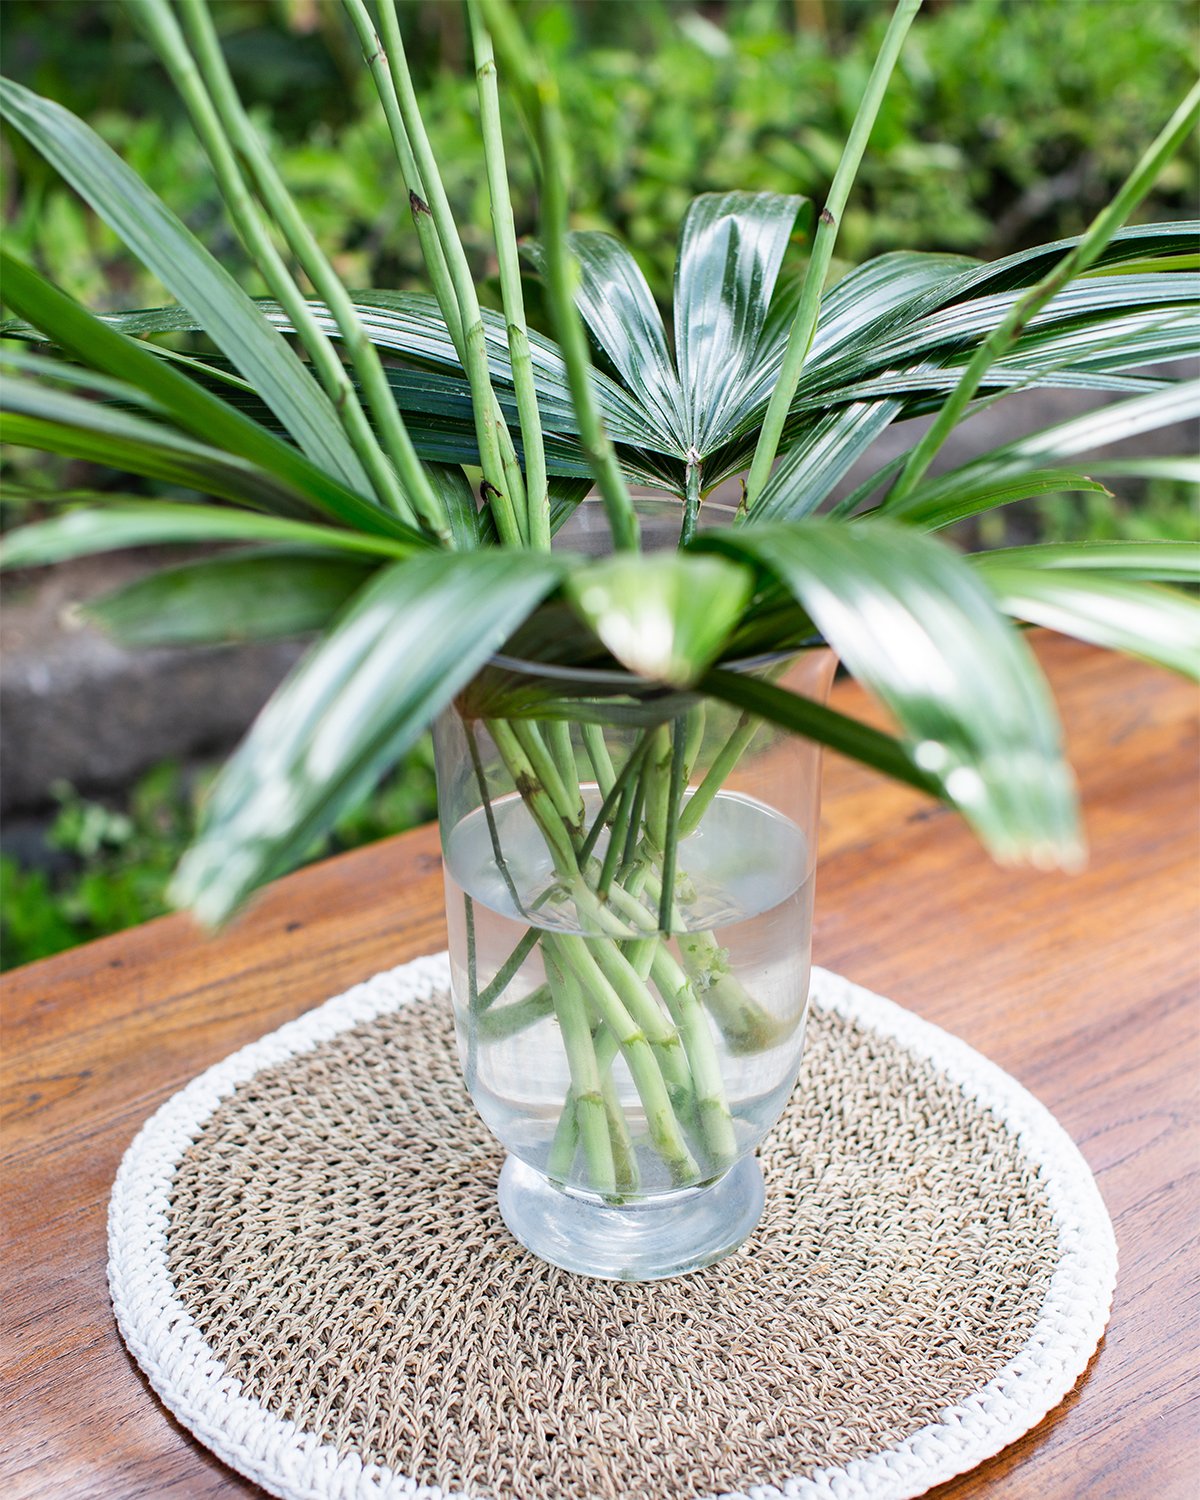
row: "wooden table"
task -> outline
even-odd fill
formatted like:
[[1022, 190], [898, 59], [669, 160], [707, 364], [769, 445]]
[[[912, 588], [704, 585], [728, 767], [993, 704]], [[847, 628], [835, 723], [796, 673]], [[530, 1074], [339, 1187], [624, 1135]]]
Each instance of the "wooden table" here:
[[[980, 1495], [1015, 1500], [1192, 1500], [1200, 1491], [1194, 1394], [1195, 1338], [1188, 1290], [1196, 1275], [1196, 1229], [1197, 933], [1196, 701], [1192, 689], [1164, 673], [1049, 637], [1037, 646], [1056, 689], [1084, 793], [1092, 855], [1088, 872], [1072, 878], [1003, 871], [991, 865], [953, 816], [835, 757], [827, 760], [815, 958], [953, 1030], [1018, 1077], [1052, 1109], [1091, 1162], [1116, 1223], [1122, 1268], [1110, 1332], [1081, 1385], [1036, 1431], [981, 1469], [936, 1491], [939, 1500]], [[443, 945], [438, 843], [430, 828], [328, 862], [277, 883], [235, 927], [207, 942], [181, 916], [165, 919], [19, 971], [6, 983], [4, 1181], [10, 1372], [0, 1490], [5, 1497], [227, 1497], [256, 1494], [165, 1415], [119, 1341], [105, 1288], [105, 1201], [121, 1155], [141, 1122], [188, 1079], [232, 1050], [376, 971]], [[835, 692], [842, 708], [860, 708], [858, 688], [844, 683]]]

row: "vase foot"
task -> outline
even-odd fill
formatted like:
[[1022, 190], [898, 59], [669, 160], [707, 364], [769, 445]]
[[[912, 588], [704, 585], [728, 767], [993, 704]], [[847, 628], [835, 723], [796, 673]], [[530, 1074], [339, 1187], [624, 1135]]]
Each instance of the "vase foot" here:
[[712, 1185], [665, 1195], [657, 1199], [615, 1206], [594, 1197], [562, 1190], [536, 1170], [511, 1155], [506, 1159], [499, 1181], [499, 1206], [506, 1226], [523, 1245], [544, 1260], [569, 1271], [609, 1279], [632, 1281], [656, 1280], [696, 1270], [717, 1261], [739, 1246], [756, 1227], [765, 1203], [762, 1171], [755, 1156], [744, 1157]]

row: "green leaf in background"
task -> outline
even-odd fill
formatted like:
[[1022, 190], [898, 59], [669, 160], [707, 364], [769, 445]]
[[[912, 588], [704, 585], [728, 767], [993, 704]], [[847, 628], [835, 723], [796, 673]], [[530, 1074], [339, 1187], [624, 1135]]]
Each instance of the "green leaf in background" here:
[[[1086, 477], [1047, 469], [1059, 460], [1200, 415], [1200, 382], [1179, 382], [1163, 389], [1094, 411], [998, 447], [948, 472], [924, 480], [897, 503], [882, 502], [881, 514], [931, 530], [1020, 495], [1063, 489], [1101, 488]], [[1128, 462], [1122, 472], [1131, 472]]]
[[1042, 626], [1109, 649], [1121, 650], [1200, 681], [1200, 603], [1181, 592], [1090, 570], [1076, 572], [1062, 567], [1038, 568], [999, 563], [975, 569], [1003, 611], [1030, 624]]
[[720, 654], [752, 593], [754, 578], [750, 570], [720, 558], [667, 552], [624, 554], [593, 562], [567, 579], [564, 588], [578, 615], [589, 625], [615, 658], [636, 675], [680, 688], [691, 685]]
[[996, 549], [972, 555], [971, 562], [980, 571], [1035, 568], [1041, 570], [1097, 571], [1115, 574], [1127, 580], [1194, 583], [1200, 582], [1200, 547], [1185, 542], [1167, 541], [1113, 541], [1103, 542], [1046, 543]]
[[68, 110], [8, 79], [0, 79], [0, 115], [29, 141], [195, 317], [206, 332], [252, 384], [308, 456], [355, 490], [368, 491], [368, 481], [331, 404], [304, 364], [227, 271], [131, 169], [92, 130]]
[[216, 645], [299, 635], [323, 629], [370, 575], [371, 565], [362, 558], [256, 549], [248, 552], [191, 562], [162, 570], [88, 602], [80, 611], [126, 647]]
[[255, 887], [290, 868], [325, 830], [395, 762], [558, 581], [562, 565], [546, 555], [495, 550], [418, 556], [380, 571], [274, 695], [212, 787], [197, 840], [181, 864], [172, 892], [175, 903], [192, 907], [202, 921], [213, 924], [230, 915]]
[[901, 725], [916, 764], [939, 783], [947, 800], [962, 812], [997, 859], [1026, 859], [1039, 866], [1076, 865], [1082, 854], [1073, 779], [1063, 759], [1060, 730], [1048, 690], [1030, 650], [1001, 615], [968, 564], [939, 543], [891, 524], [865, 522], [852, 526], [809, 520], [702, 533], [694, 545], [753, 561], [786, 582], [848, 669], [880, 698]]
[[[150, 352], [141, 342], [115, 331], [14, 258], [0, 251], [5, 300], [70, 355], [132, 385], [151, 399], [189, 433], [259, 466], [310, 498], [314, 507], [351, 523], [376, 506], [361, 495], [349, 491], [301, 453]], [[404, 528], [418, 546], [423, 540], [418, 532]]]
[[257, 513], [196, 504], [117, 500], [102, 506], [75, 510], [10, 531], [0, 543], [0, 569], [40, 566], [72, 558], [133, 547], [195, 543], [256, 542], [330, 549], [388, 560], [410, 555], [414, 549], [393, 539], [328, 528]]

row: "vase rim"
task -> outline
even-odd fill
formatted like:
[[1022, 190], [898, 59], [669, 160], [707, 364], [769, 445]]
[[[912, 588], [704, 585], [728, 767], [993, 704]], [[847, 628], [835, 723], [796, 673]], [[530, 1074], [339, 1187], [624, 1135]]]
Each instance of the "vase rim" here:
[[[628, 684], [642, 695], [648, 690], [668, 693], [697, 690], [674, 688], [671, 684], [619, 670], [578, 667], [517, 657], [498, 652], [488, 657], [487, 666], [533, 678], [610, 688]], [[714, 663], [714, 668], [739, 673], [749, 673], [809, 654], [827, 654], [832, 660], [834, 653], [822, 639], [814, 638], [795, 647]]]

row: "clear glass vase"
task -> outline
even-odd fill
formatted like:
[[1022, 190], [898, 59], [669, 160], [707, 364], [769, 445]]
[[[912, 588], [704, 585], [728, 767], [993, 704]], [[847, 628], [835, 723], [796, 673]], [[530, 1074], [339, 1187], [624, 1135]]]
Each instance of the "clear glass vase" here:
[[[755, 1147], [778, 1118], [798, 1076], [809, 984], [820, 749], [712, 699], [667, 691], [635, 678], [498, 657], [436, 725], [435, 741], [456, 1029], [467, 1085], [483, 1119], [508, 1152], [498, 1191], [504, 1220], [519, 1240], [544, 1259], [577, 1272], [633, 1280], [661, 1278], [709, 1264], [735, 1248], [753, 1230], [764, 1204]], [[823, 702], [835, 667], [829, 651], [812, 650], [738, 665]]]

